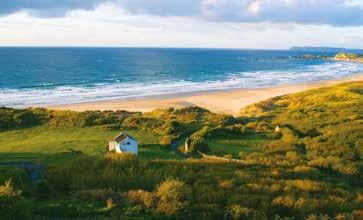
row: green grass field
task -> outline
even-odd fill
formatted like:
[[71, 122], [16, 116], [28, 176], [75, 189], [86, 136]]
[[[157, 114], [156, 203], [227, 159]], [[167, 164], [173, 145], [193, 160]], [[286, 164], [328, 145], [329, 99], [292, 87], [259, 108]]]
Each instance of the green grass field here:
[[270, 140], [265, 137], [265, 136], [257, 134], [253, 134], [251, 135], [241, 136], [237, 136], [221, 137], [209, 140], [209, 147], [213, 153], [220, 154], [232, 154], [233, 157], [238, 157], [239, 153], [241, 152], [250, 153], [254, 152], [261, 151], [261, 147]]
[[[105, 153], [108, 141], [113, 139], [119, 132], [106, 130], [101, 127], [53, 127], [46, 125], [37, 127], [4, 132], [0, 132], [0, 162], [17, 162], [32, 161], [52, 163], [60, 163], [76, 156], [70, 151], [80, 151], [89, 155], [100, 155]], [[159, 137], [151, 132], [147, 132], [134, 130], [128, 130], [127, 132], [139, 141], [139, 148], [140, 158], [147, 159], [179, 159], [176, 154], [168, 149], [159, 145]]]

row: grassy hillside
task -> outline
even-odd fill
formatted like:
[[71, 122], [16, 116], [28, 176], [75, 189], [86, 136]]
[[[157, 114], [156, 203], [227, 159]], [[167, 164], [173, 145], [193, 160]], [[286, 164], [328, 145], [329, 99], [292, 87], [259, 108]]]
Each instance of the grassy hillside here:
[[363, 149], [363, 85], [362, 81], [354, 83], [347, 83], [336, 86], [317, 89], [295, 94], [270, 99], [260, 103], [255, 104], [241, 110], [241, 115], [245, 115], [256, 118], [260, 121], [264, 121], [268, 124], [281, 127], [281, 139], [272, 142], [265, 146], [267, 151], [280, 153], [287, 152], [295, 152], [307, 158], [309, 164], [324, 168], [331, 168], [344, 172], [359, 172]]
[[[8, 131], [0, 133], [0, 161], [31, 161], [51, 163], [60, 163], [69, 158], [73, 158], [79, 152], [89, 155], [102, 155], [106, 152], [106, 148], [108, 144], [108, 140], [112, 140], [120, 131], [110, 130], [98, 126], [92, 127], [52, 127], [48, 125], [43, 125], [30, 128]], [[178, 159], [177, 155], [166, 148], [159, 145], [159, 141], [160, 137], [150, 132], [139, 131], [135, 130], [125, 130], [139, 141], [140, 158], [151, 159]]]
[[348, 61], [363, 62], [363, 55], [359, 54], [349, 53], [338, 53], [334, 58], [335, 60], [344, 61]]
[[[328, 219], [359, 219], [363, 217], [363, 196], [361, 188], [363, 164], [363, 82], [352, 82], [274, 98], [241, 109], [239, 117], [215, 114], [198, 107], [179, 109], [160, 109], [146, 114], [123, 112], [85, 112], [81, 113], [38, 109], [19, 110], [4, 108], [0, 109], [0, 162], [13, 162], [36, 161], [47, 165], [40, 180], [31, 183], [26, 174], [32, 171], [11, 167], [0, 167], [0, 182], [12, 177], [12, 184], [0, 183], [0, 210], [3, 216], [11, 216], [18, 219], [26, 219], [31, 216], [39, 218], [86, 218], [115, 219], [123, 218], [180, 219]], [[129, 155], [106, 154], [105, 147], [108, 141], [123, 129], [138, 139], [140, 146], [139, 159]], [[201, 158], [200, 152], [219, 157]], [[189, 150], [183, 149], [186, 141]]]

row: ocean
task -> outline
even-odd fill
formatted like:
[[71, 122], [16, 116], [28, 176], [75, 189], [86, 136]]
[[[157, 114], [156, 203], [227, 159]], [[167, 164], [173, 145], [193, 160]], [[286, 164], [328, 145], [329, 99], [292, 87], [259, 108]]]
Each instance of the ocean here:
[[[113, 99], [125, 99], [191, 92], [240, 88], [257, 88], [273, 86], [284, 84], [292, 84], [341, 78], [363, 72], [363, 63], [337, 62], [332, 60], [314, 59], [309, 60], [300, 58], [307, 52], [292, 51], [254, 50], [193, 49], [153, 48], [13, 48], [2, 47], [0, 51], [0, 106], [15, 107], [41, 106]], [[330, 53], [322, 53], [316, 54], [309, 52], [315, 55], [334, 56]]]

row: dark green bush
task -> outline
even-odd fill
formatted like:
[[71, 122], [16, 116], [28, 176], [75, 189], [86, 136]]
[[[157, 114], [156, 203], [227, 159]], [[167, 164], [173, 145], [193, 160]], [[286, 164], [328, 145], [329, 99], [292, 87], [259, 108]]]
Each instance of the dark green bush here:
[[31, 219], [31, 213], [28, 204], [26, 203], [21, 195], [22, 192], [13, 188], [12, 184], [10, 179], [0, 186], [0, 212], [1, 216], [0, 217], [3, 219]]

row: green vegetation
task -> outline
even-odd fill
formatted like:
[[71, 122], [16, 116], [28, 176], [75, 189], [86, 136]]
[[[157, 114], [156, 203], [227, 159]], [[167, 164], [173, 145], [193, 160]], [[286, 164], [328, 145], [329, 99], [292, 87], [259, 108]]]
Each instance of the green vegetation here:
[[1, 218], [6, 219], [27, 219], [31, 217], [31, 213], [29, 207], [24, 202], [24, 198], [20, 195], [23, 193], [19, 190], [14, 189], [14, 188], [12, 184], [11, 179], [9, 179], [2, 185], [0, 185], [0, 208]]
[[362, 108], [363, 104], [363, 95], [361, 91], [363, 83], [361, 82], [341, 84], [337, 86], [317, 89], [267, 100], [263, 102], [253, 105], [242, 110], [241, 114], [263, 119], [269, 124], [281, 126], [281, 138], [270, 143], [265, 146], [265, 151], [277, 154], [295, 153], [302, 159], [307, 160], [308, 164], [312, 166], [327, 169], [331, 169], [349, 175], [358, 175], [362, 165], [361, 161], [363, 149], [363, 112]]
[[349, 61], [353, 61], [362, 62], [363, 60], [363, 56], [359, 54], [349, 53], [338, 53], [334, 58], [336, 59], [334, 60]]
[[211, 138], [209, 141], [209, 147], [214, 154], [221, 155], [231, 154], [235, 158], [239, 157], [240, 152], [247, 153], [258, 152], [262, 151], [264, 145], [268, 143], [271, 139], [261, 134], [250, 134], [243, 137], [239, 135], [232, 135], [220, 137]]
[[[111, 124], [109, 125], [103, 125], [85, 126], [84, 119], [79, 118], [85, 115], [84, 113], [65, 112], [70, 117], [66, 120], [59, 119], [56, 117], [64, 117], [64, 112], [45, 111], [41, 109], [42, 112], [47, 114], [47, 121], [43, 120], [43, 124], [40, 124], [17, 129], [11, 129], [6, 131], [0, 132], [0, 158], [1, 162], [30, 161], [44, 163], [62, 163], [80, 153], [84, 153], [90, 155], [100, 155], [105, 154], [108, 141], [115, 137], [119, 133], [120, 125]], [[141, 158], [165, 158], [177, 159], [178, 157], [167, 149], [160, 146], [159, 143], [160, 135], [154, 133], [149, 131], [127, 128], [122, 129], [139, 140], [140, 146], [140, 154]], [[3, 115], [8, 115], [13, 109], [4, 109]], [[39, 112], [39, 109], [28, 109], [22, 111]], [[15, 110], [12, 114], [16, 114], [23, 110]], [[16, 127], [19, 125], [16, 124], [8, 127]]]
[[[239, 117], [216, 114], [202, 108], [192, 107], [181, 109], [161, 109], [148, 113], [131, 113], [122, 111], [88, 112], [81, 113], [40, 109], [30, 109], [18, 110], [6, 108], [0, 108], [0, 186], [0, 211], [10, 218], [27, 219], [31, 217], [42, 219], [64, 218], [81, 219], [117, 219], [121, 218], [138, 219], [186, 219], [359, 219], [363, 218], [362, 172], [363, 168], [363, 82], [352, 82], [274, 98], [241, 109]], [[140, 141], [139, 157], [127, 154], [106, 154], [106, 143], [122, 130], [126, 131]], [[40, 178], [35, 181], [28, 178], [32, 170], [12, 167], [4, 162], [19, 162], [32, 161], [46, 165]]]

